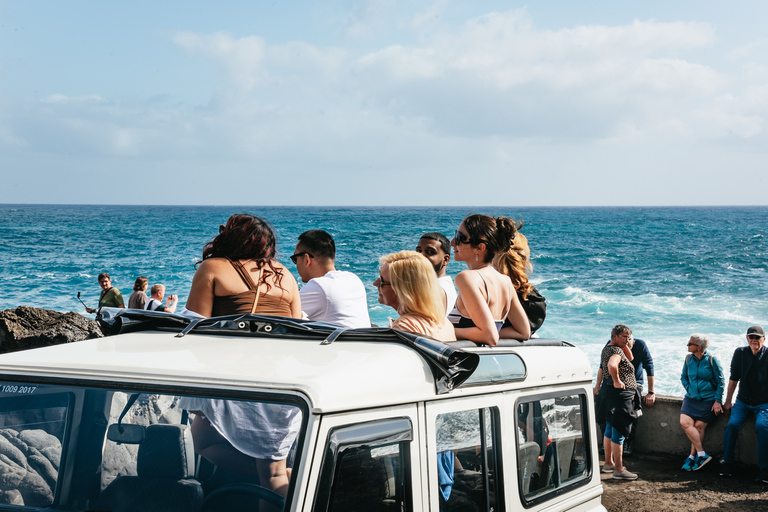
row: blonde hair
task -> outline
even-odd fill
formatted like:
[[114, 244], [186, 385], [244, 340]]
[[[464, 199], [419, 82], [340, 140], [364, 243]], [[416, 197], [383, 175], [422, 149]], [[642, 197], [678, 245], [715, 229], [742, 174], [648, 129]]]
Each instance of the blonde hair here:
[[380, 266], [388, 266], [390, 281], [400, 304], [398, 311], [399, 314], [409, 313], [424, 317], [438, 324], [445, 318], [445, 305], [443, 299], [443, 292], [438, 283], [434, 269], [427, 258], [419, 252], [406, 250], [400, 252], [387, 255], [379, 259]]
[[533, 289], [533, 285], [528, 282], [528, 278], [533, 270], [533, 266], [530, 260], [530, 249], [526, 238], [522, 233], [517, 232], [513, 240], [510, 248], [506, 251], [495, 254], [493, 262], [494, 267], [501, 273], [509, 276], [516, 291], [525, 300]]

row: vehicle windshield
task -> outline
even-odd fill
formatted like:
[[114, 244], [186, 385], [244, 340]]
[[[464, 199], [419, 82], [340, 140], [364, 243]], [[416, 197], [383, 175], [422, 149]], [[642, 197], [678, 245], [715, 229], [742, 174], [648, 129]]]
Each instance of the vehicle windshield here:
[[66, 383], [0, 382], [0, 506], [77, 510], [149, 510], [198, 511], [204, 504], [209, 511], [242, 507], [263, 510], [283, 510], [289, 490], [291, 474], [306, 424], [306, 409], [298, 399], [288, 397], [283, 401], [272, 396], [267, 399], [235, 393], [225, 396], [210, 392], [139, 389], [74, 385]]

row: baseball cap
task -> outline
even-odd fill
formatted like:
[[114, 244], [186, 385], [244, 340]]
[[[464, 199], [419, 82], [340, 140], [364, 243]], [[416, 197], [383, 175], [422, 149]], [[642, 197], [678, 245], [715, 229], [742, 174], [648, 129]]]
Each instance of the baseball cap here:
[[752, 326], [748, 328], [747, 332], [747, 336], [751, 335], [752, 334], [757, 334], [764, 337], [765, 333], [762, 327], [760, 326]]

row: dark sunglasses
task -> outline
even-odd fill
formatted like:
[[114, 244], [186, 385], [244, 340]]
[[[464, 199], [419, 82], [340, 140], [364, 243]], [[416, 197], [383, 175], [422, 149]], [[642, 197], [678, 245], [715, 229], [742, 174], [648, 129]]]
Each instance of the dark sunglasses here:
[[391, 286], [391, 283], [386, 281], [379, 275], [378, 282], [379, 282], [378, 287], [380, 288], [388, 285]]
[[762, 338], [763, 338], [763, 336], [756, 334], [751, 334], [747, 336], [748, 339], [753, 340], [758, 340]]
[[304, 252], [296, 253], [290, 256], [291, 261], [295, 264], [297, 264], [297, 262], [298, 258], [304, 255], [308, 255], [311, 259], [315, 257], [310, 253], [305, 251]]
[[458, 244], [468, 244], [471, 242], [471, 238], [467, 235], [461, 232], [457, 229], [455, 233], [454, 238]]

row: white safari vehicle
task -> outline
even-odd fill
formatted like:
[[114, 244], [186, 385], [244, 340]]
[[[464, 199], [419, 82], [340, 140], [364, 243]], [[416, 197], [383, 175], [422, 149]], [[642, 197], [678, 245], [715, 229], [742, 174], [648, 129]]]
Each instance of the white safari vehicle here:
[[[360, 512], [557, 510], [604, 511], [596, 446], [590, 368], [583, 352], [560, 340], [504, 341], [498, 348], [479, 347], [467, 341], [448, 344], [389, 329], [335, 330], [331, 325], [252, 315], [213, 318], [199, 321], [162, 313], [103, 310], [102, 323], [115, 336], [2, 355], [0, 365], [0, 510], [183, 512], [260, 510]], [[273, 467], [283, 467], [284, 486], [271, 472]], [[204, 456], [215, 444], [218, 455]]]

